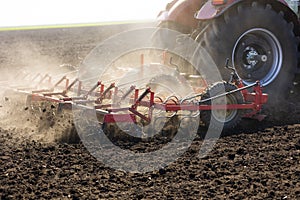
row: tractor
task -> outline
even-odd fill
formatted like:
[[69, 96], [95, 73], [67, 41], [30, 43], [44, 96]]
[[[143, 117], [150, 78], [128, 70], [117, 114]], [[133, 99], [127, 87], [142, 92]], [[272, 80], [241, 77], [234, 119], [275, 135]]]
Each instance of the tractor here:
[[[245, 85], [249, 85], [255, 83], [258, 79], [264, 88], [264, 92], [269, 93], [269, 101], [266, 110], [273, 112], [280, 107], [280, 103], [284, 101], [290, 93], [295, 83], [296, 74], [300, 74], [299, 57], [299, 37], [300, 33], [299, 18], [299, 0], [293, 0], [286, 1], [282, 0], [178, 0], [174, 0], [167, 4], [165, 9], [158, 14], [158, 27], [175, 30], [183, 35], [187, 35], [197, 41], [201, 47], [205, 48], [212, 58], [217, 66], [224, 80], [228, 80], [228, 74], [224, 67], [224, 60], [230, 57], [231, 64], [236, 70], [238, 75]], [[161, 38], [162, 43], [169, 38]]]

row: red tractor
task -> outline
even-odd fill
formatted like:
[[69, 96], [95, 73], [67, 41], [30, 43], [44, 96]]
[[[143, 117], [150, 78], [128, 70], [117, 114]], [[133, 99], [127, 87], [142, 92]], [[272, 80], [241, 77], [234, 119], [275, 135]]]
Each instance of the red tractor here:
[[239, 77], [243, 80], [244, 84], [248, 85], [260, 80], [270, 98], [269, 104], [270, 108], [282, 101], [289, 94], [294, 82], [295, 75], [300, 73], [300, 67], [298, 63], [299, 57], [299, 41], [300, 29], [299, 19], [298, 0], [233, 0], [174, 0], [166, 6], [166, 9], [159, 14], [160, 27], [172, 29], [184, 34], [188, 34], [203, 47], [204, 47], [211, 56], [219, 69], [225, 81], [227, 79], [228, 73], [224, 69], [224, 61], [229, 58]]

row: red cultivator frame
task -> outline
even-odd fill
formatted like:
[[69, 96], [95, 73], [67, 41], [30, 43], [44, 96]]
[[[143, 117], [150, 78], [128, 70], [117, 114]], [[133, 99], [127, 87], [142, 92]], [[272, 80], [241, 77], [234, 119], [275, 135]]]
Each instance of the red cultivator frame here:
[[[101, 116], [99, 123], [104, 124], [122, 122], [137, 123], [142, 120], [145, 123], [150, 123], [153, 119], [153, 111], [157, 110], [176, 114], [182, 111], [187, 111], [194, 112], [194, 114], [186, 117], [192, 117], [200, 115], [201, 119], [207, 126], [211, 123], [219, 123], [223, 124], [225, 129], [235, 127], [242, 117], [253, 118], [260, 120], [265, 116], [259, 115], [263, 105], [267, 102], [267, 94], [263, 93], [259, 82], [245, 87], [236, 74], [234, 69], [227, 67], [233, 70], [230, 82], [219, 82], [207, 87], [204, 92], [180, 99], [175, 96], [171, 96], [164, 99], [155, 95], [155, 92], [149, 87], [145, 89], [139, 89], [132, 85], [127, 91], [120, 91], [114, 82], [105, 86], [100, 80], [94, 86], [87, 90], [83, 89], [81, 81], [77, 78], [72, 82], [65, 76], [59, 80], [48, 89], [36, 90], [27, 91], [23, 89], [17, 91], [28, 94], [27, 105], [36, 102], [45, 101], [58, 104], [58, 112], [67, 109], [83, 109], [94, 110], [97, 114]], [[47, 75], [39, 80], [39, 84], [46, 83], [51, 84], [51, 77]], [[122, 107], [122, 104], [126, 99], [127, 105]], [[75, 96], [68, 96], [70, 92]], [[220, 102], [218, 99], [227, 99]], [[57, 92], [58, 87], [61, 91]], [[223, 117], [220, 117], [220, 112]]]

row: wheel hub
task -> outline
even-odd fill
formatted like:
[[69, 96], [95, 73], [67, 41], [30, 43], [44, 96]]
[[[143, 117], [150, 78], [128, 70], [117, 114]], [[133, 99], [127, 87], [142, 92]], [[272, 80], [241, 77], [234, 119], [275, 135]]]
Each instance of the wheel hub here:
[[[213, 114], [214, 118], [220, 122], [225, 123], [230, 121], [236, 116], [237, 110], [233, 110], [227, 109], [229, 110], [213, 110], [212, 112], [212, 116]], [[232, 97], [227, 95], [226, 100], [221, 98], [214, 101], [214, 103], [218, 105], [231, 104], [235, 104], [237, 103], [235, 99]]]
[[257, 51], [252, 47], [246, 47], [245, 52], [245, 62], [244, 67], [249, 70], [254, 68], [259, 61], [258, 62], [257, 55], [259, 55]]
[[246, 73], [247, 71], [247, 78], [251, 78], [253, 76], [252, 73], [260, 68], [264, 62], [265, 63], [268, 59], [269, 58], [265, 55], [260, 55], [258, 50], [255, 48], [251, 46], [247, 46], [244, 51], [243, 60], [243, 68], [244, 66]]

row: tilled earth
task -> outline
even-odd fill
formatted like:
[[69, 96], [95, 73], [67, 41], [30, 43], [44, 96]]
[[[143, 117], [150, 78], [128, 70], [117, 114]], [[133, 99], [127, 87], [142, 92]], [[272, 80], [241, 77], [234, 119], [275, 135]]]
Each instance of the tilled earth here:
[[0, 154], [1, 164], [1, 182], [0, 191], [2, 199], [59, 198], [87, 199], [108, 198], [134, 198], [138, 199], [145, 198], [181, 198], [185, 199], [218, 198], [241, 199], [247, 198], [262, 199], [296, 199], [300, 197], [300, 171], [299, 167], [300, 153], [300, 125], [286, 125], [269, 128], [259, 128], [255, 132], [241, 133], [219, 139], [212, 152], [206, 158], [198, 158], [198, 149], [202, 142], [200, 138], [195, 140], [189, 150], [174, 163], [160, 170], [141, 174], [118, 171], [109, 168], [90, 155], [83, 145], [77, 144], [42, 143], [29, 140], [24, 137], [13, 137], [14, 132], [1, 130], [1, 150]]
[[[212, 151], [204, 159], [198, 156], [203, 139], [198, 135], [187, 151], [177, 161], [166, 167], [155, 171], [143, 173], [137, 173], [118, 171], [108, 167], [93, 157], [81, 143], [70, 143], [37, 140], [32, 136], [43, 134], [54, 134], [58, 132], [72, 132], [72, 121], [67, 118], [67, 114], [58, 116], [54, 121], [51, 117], [51, 109], [42, 110], [39, 115], [35, 115], [24, 105], [12, 110], [6, 108], [12, 99], [3, 97], [1, 105], [0, 150], [0, 199], [106, 199], [110, 198], [131, 199], [257, 199], [300, 199], [300, 123], [299, 86], [295, 86], [294, 92], [287, 101], [282, 104], [283, 110], [280, 116], [270, 116], [262, 122], [246, 120], [235, 130], [218, 139]], [[76, 66], [86, 54], [100, 41], [111, 34], [118, 33], [119, 29], [108, 27], [91, 27], [87, 28], [59, 29], [27, 31], [4, 32], [0, 33], [1, 40], [1, 68], [7, 68], [30, 64], [28, 57], [37, 65], [39, 58], [52, 64], [51, 55], [55, 60], [55, 64], [69, 63]], [[128, 144], [124, 141], [123, 145], [134, 151], [146, 147], [143, 143]], [[25, 55], [23, 49], [17, 47], [28, 48]], [[153, 142], [156, 145], [165, 145]], [[15, 115], [19, 112], [23, 115]]]

